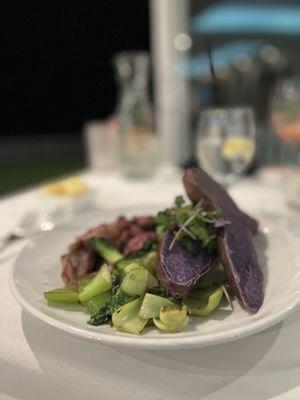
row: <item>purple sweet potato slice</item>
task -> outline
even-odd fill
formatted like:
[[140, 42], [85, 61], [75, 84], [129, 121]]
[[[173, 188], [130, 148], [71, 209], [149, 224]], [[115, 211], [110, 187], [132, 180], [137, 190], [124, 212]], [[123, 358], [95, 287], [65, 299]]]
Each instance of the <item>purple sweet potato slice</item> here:
[[192, 167], [186, 170], [183, 180], [188, 197], [195, 203], [202, 199], [205, 208], [210, 209], [218, 209], [222, 211], [222, 217], [230, 223], [219, 230], [218, 237], [218, 245], [219, 253], [230, 283], [242, 307], [250, 313], [254, 313], [258, 311], [263, 302], [263, 275], [257, 260], [257, 256], [253, 242], [251, 230], [254, 230], [254, 222], [239, 209], [223, 187], [216, 182], [207, 174], [202, 169]]
[[162, 240], [159, 251], [158, 263], [156, 271], [156, 275], [158, 279], [166, 289], [168, 294], [176, 298], [180, 298], [184, 297], [203, 275], [207, 273], [216, 259], [216, 257], [203, 248], [200, 241], [191, 240], [189, 251], [176, 240], [171, 249], [169, 248], [175, 235], [170, 231], [166, 231]]

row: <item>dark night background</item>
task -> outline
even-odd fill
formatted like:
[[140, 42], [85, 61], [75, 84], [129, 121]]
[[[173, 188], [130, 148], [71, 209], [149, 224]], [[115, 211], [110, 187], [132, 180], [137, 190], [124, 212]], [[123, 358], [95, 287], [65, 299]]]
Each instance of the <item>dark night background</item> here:
[[133, 49], [149, 49], [149, 27], [148, 4], [146, 0], [75, 1], [67, 0], [54, 1], [11, 0], [1, 4], [1, 26], [3, 43], [0, 57], [5, 64], [5, 72], [1, 80], [1, 92], [4, 102], [0, 122], [0, 135], [9, 134], [71, 132], [80, 131], [83, 122], [91, 118], [103, 118], [112, 112], [115, 106], [116, 96], [113, 73], [110, 60], [113, 54], [120, 50]]
[[27, 186], [81, 169], [86, 165], [83, 142], [81, 133], [83, 124], [90, 119], [103, 119], [114, 111], [117, 96], [111, 59], [116, 52], [123, 50], [149, 50], [149, 22], [148, 1], [138, 0], [83, 1], [67, 0], [54, 1], [46, 0], [11, 0], [1, 3], [0, 21], [2, 70], [0, 88], [2, 100], [2, 106], [0, 122], [0, 194], [11, 192]]

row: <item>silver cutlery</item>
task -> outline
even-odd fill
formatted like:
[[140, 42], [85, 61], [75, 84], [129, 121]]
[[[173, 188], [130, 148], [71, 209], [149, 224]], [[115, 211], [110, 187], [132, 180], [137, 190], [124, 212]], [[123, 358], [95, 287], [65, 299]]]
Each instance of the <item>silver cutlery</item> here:
[[10, 232], [0, 239], [0, 250], [4, 249], [8, 245], [20, 239], [26, 238], [31, 236], [41, 229], [37, 224], [38, 220], [38, 213], [34, 212], [27, 212], [22, 216], [17, 224]]

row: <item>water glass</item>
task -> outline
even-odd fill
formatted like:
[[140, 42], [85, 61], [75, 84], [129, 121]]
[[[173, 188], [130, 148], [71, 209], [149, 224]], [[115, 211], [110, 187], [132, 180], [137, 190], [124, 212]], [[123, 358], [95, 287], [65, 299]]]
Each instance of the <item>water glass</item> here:
[[219, 182], [226, 186], [230, 184], [245, 172], [247, 168], [250, 164], [255, 154], [255, 134], [256, 134], [254, 117], [252, 109], [248, 108], [220, 108], [216, 109], [208, 109], [201, 112], [197, 137], [197, 158], [202, 168]]

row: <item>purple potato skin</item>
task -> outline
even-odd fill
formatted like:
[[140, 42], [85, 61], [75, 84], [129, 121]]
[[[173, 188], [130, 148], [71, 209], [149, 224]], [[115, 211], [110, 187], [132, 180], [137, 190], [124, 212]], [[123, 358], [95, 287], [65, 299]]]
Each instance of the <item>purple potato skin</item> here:
[[156, 270], [156, 275], [161, 284], [166, 288], [167, 294], [175, 298], [181, 298], [187, 295], [189, 291], [198, 281], [201, 277], [205, 275], [216, 260], [216, 256], [203, 248], [200, 241], [191, 240], [191, 248], [189, 251], [176, 240], [171, 249], [169, 249], [174, 236], [174, 234], [169, 230], [164, 234], [159, 251], [158, 264]]
[[218, 230], [218, 245], [219, 253], [230, 283], [242, 307], [250, 313], [256, 313], [262, 305], [264, 296], [263, 285], [263, 275], [260, 267], [258, 263], [256, 251], [252, 239], [253, 223], [249, 223], [250, 219], [239, 209], [223, 187], [216, 182], [207, 174], [199, 168], [192, 167], [186, 170], [183, 179], [184, 184], [187, 194], [191, 201], [195, 203], [203, 199], [205, 208], [209, 210], [214, 209], [218, 209], [222, 211], [222, 217], [231, 223]]

